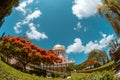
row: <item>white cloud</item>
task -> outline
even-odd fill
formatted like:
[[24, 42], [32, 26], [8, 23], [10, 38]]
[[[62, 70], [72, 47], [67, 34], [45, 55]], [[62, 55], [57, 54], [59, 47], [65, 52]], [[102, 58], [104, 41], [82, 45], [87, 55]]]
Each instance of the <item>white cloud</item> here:
[[77, 24], [77, 28], [82, 28], [81, 23], [79, 21]]
[[87, 30], [87, 28], [82, 26], [80, 22], [78, 22], [76, 26], [76, 27], [73, 28], [74, 31], [81, 31], [79, 30], [86, 32]]
[[16, 26], [14, 26], [14, 29], [16, 33], [21, 33], [22, 32], [21, 28], [20, 24], [21, 26], [21, 22], [16, 23]]
[[85, 33], [87, 30], [87, 28], [85, 26], [83, 30]]
[[69, 53], [77, 53], [78, 52], [79, 53], [83, 51], [84, 50], [84, 46], [82, 45], [82, 41], [78, 38], [77, 37], [74, 41], [74, 43], [68, 46], [66, 52]]
[[40, 17], [41, 13], [42, 14], [40, 10], [36, 10], [32, 13], [27, 15], [29, 16], [25, 17], [25, 19], [20, 22], [17, 22], [15, 26], [14, 27], [15, 32], [17, 33], [21, 33], [23, 31], [21, 29], [22, 25], [29, 24], [30, 22], [31, 21], [32, 21], [37, 18]]
[[[14, 27], [15, 33], [19, 34], [20, 33], [22, 32], [22, 27], [24, 26], [28, 26], [29, 27], [29, 31], [28, 29], [25, 33], [27, 37], [27, 38], [37, 40], [45, 39], [48, 38], [46, 34], [43, 32], [42, 33], [38, 31], [37, 31], [36, 27], [39, 27], [41, 25], [37, 24], [35, 25], [32, 21], [40, 17], [42, 13], [41, 12], [39, 9], [35, 9], [34, 12], [31, 8], [30, 9], [28, 5], [34, 2], [32, 1], [34, 0], [24, 0], [24, 1], [20, 3], [20, 5], [15, 9], [18, 11], [22, 12], [23, 14], [24, 19], [16, 23], [16, 25]], [[36, 1], [39, 2], [39, 0]]]
[[17, 8], [16, 6], [16, 10], [17, 10], [21, 12], [25, 15], [27, 10], [26, 11], [26, 6], [33, 2], [33, 0], [26, 0], [22, 2], [22, 4], [21, 2]]
[[107, 46], [109, 42], [113, 39], [114, 35], [109, 35], [107, 36], [106, 34], [102, 33], [101, 34], [103, 37], [104, 38], [99, 41], [100, 45], [101, 44], [100, 48], [105, 47], [106, 47], [106, 44]]
[[38, 32], [36, 29], [35, 25], [32, 23], [29, 24], [30, 29], [31, 30], [26, 32], [26, 36], [30, 39], [38, 40], [43, 39], [44, 39], [48, 38], [45, 33]]
[[101, 37], [106, 37], [107, 35], [101, 32], [99, 33], [103, 36]]
[[97, 41], [95, 39], [94, 43], [93, 41], [90, 41], [85, 47], [84, 53], [85, 51], [85, 53], [89, 53], [91, 50], [96, 49], [100, 49], [100, 50], [107, 47], [111, 40], [113, 39], [114, 35], [112, 34], [113, 35], [108, 35], [108, 36], [105, 34], [103, 33], [101, 34], [103, 38], [101, 40]]
[[30, 21], [39, 17], [40, 17], [41, 13], [42, 14], [40, 10], [35, 10], [33, 13], [29, 14], [28, 15], [23, 21], [23, 24], [29, 23]]
[[68, 54], [69, 53], [82, 53], [80, 52], [88, 53], [94, 49], [101, 49], [99, 50], [106, 48], [108, 44], [108, 42], [109, 44], [112, 39], [113, 39], [114, 35], [112, 34], [113, 35], [109, 35], [107, 36], [106, 34], [102, 33], [101, 34], [103, 38], [102, 39], [98, 41], [98, 40], [93, 41], [89, 41], [86, 45], [82, 45], [81, 39], [77, 38], [75, 39], [73, 44], [69, 45], [66, 50]]
[[[21, 21], [17, 23], [16, 24], [14, 27], [15, 32], [17, 33], [21, 33], [22, 31], [22, 29], [21, 29], [23, 25], [28, 25], [30, 30], [29, 29], [26, 33], [27, 38], [37, 40], [45, 39], [48, 38], [46, 34], [44, 32], [42, 33], [38, 31], [37, 31], [36, 27], [34, 23], [32, 23], [33, 20], [39, 18], [41, 14], [42, 14], [40, 10], [36, 10], [30, 14], [29, 14], [25, 17], [26, 18]], [[39, 26], [39, 24], [36, 25]]]
[[92, 50], [95, 49], [99, 49], [100, 44], [98, 43], [96, 43], [92, 41], [88, 42], [84, 49], [84, 53], [88, 53]]
[[78, 22], [76, 26], [76, 27], [73, 28], [73, 30], [74, 30], [77, 31], [75, 30], [79, 31], [82, 27], [80, 22]]
[[96, 5], [101, 5], [101, 3], [102, 5], [101, 0], [93, 0], [95, 1], [91, 0], [74, 0], [74, 5], [72, 7], [73, 14], [77, 16], [75, 17], [78, 17], [80, 19], [89, 17], [94, 15], [97, 11], [96, 7], [98, 6]]
[[33, 2], [33, 0], [27, 0], [27, 2], [28, 4]]

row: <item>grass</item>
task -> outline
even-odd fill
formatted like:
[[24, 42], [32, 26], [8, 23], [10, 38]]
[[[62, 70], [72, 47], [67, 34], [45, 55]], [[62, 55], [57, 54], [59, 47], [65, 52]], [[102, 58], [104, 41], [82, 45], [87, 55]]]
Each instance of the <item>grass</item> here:
[[75, 73], [75, 72], [70, 75], [72, 76], [71, 80], [79, 80], [80, 77], [85, 77], [91, 74], [83, 73]]
[[31, 75], [26, 73], [24, 73], [13, 68], [1, 61], [0, 62], [0, 80], [62, 80], [59, 78], [49, 79], [44, 77], [33, 75], [35, 74]]
[[[61, 80], [60, 78], [56, 78], [50, 79], [42, 77], [36, 76], [37, 75], [32, 75], [25, 73], [24, 73], [13, 68], [1, 61], [0, 62], [0, 80]], [[88, 74], [80, 73], [72, 73], [72, 78], [68, 80], [78, 80], [79, 78], [79, 76], [84, 76], [84, 77]], [[62, 80], [66, 80], [67, 79], [62, 79]]]
[[108, 70], [103, 70], [105, 71], [100, 72], [86, 73], [74, 73], [72, 74], [72, 78], [69, 80], [120, 80], [120, 78], [116, 78], [113, 76], [114, 74], [112, 70], [106, 71]]
[[[33, 75], [25, 73], [22, 72], [15, 69], [11, 67], [5, 63], [1, 61], [0, 62], [0, 80], [66, 80], [67, 79], [57, 78], [48, 78], [37, 76], [33, 74]], [[68, 80], [116, 80], [120, 80], [120, 79], [114, 78], [113, 75], [113, 71], [107, 71], [105, 70], [101, 72], [86, 73], [77, 73], [73, 72], [71, 75], [71, 79], [69, 79]]]

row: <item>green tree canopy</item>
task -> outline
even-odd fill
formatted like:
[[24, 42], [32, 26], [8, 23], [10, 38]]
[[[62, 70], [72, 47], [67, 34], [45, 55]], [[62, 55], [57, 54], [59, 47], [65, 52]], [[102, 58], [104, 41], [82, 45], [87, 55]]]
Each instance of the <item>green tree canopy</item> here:
[[112, 25], [112, 26], [118, 37], [120, 37], [120, 0], [102, 0], [103, 5], [102, 6], [98, 6], [98, 12], [100, 16], [104, 16]]
[[93, 50], [89, 53], [88, 58], [89, 59], [90, 59], [97, 58], [95, 59], [99, 62], [102, 62], [103, 64], [107, 62], [108, 61], [108, 57], [105, 51], [100, 50], [96, 49], [94, 50]]
[[35, 45], [31, 42], [30, 41], [25, 39], [26, 38], [11, 36], [5, 36], [1, 39], [3, 40], [0, 40], [0, 52], [1, 52], [0, 54], [4, 56], [4, 58], [13, 58], [20, 62], [21, 63], [23, 67], [23, 71], [26, 71], [26, 66], [28, 63], [37, 64], [42, 64], [40, 63], [48, 64], [52, 64], [56, 62], [57, 63], [61, 63], [62, 61], [63, 60], [59, 58], [57, 54], [53, 53], [55, 52], [51, 50], [46, 50], [40, 47]]
[[11, 14], [12, 10], [12, 8], [18, 6], [19, 2], [19, 0], [0, 0], [0, 26], [3, 24], [4, 20], [5, 17]]

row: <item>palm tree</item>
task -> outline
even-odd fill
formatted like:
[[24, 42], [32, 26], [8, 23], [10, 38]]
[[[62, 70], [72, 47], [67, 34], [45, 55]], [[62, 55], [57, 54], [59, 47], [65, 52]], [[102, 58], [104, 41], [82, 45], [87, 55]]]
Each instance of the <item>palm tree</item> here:
[[97, 7], [99, 15], [103, 17], [104, 16], [108, 21], [109, 22], [110, 22], [114, 30], [118, 37], [120, 37], [120, 0], [102, 0], [103, 5], [101, 6], [99, 6]]

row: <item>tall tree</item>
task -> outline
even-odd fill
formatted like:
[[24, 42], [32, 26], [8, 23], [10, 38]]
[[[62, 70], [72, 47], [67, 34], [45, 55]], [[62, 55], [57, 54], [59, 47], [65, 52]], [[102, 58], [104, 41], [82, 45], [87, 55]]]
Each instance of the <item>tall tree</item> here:
[[28, 40], [25, 39], [21, 37], [8, 36], [4, 36], [2, 39], [1, 41], [0, 39], [0, 53], [1, 51], [0, 55], [1, 54], [6, 58], [7, 56], [7, 59], [10, 55], [10, 57], [14, 57], [17, 61], [20, 61], [18, 62], [22, 65], [23, 71], [26, 71], [26, 66], [28, 63], [37, 64], [44, 63], [51, 64], [55, 62], [57, 63], [61, 63], [62, 61], [63, 60], [59, 58], [57, 54], [56, 55], [53, 51], [49, 50], [46, 50], [37, 46], [33, 44]]
[[88, 60], [90, 60], [94, 58], [97, 58], [95, 60], [99, 63], [105, 64], [104, 63], [108, 62], [108, 57], [106, 53], [107, 52], [100, 50], [96, 49], [94, 50], [93, 50], [89, 53], [88, 58]]
[[120, 37], [120, 0], [102, 0], [103, 5], [102, 6], [98, 6], [98, 9], [97, 7], [99, 15], [103, 17], [104, 16], [111, 24], [114, 30], [118, 37]]
[[13, 7], [17, 7], [19, 3], [19, 0], [0, 0], [0, 26], [3, 24], [4, 20], [5, 17], [11, 14], [12, 10]]

